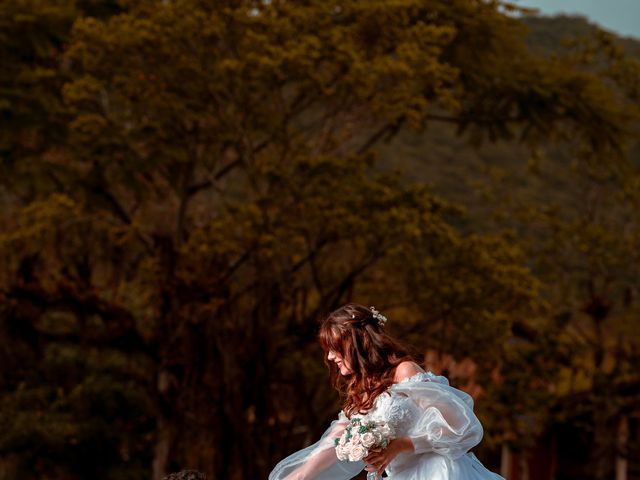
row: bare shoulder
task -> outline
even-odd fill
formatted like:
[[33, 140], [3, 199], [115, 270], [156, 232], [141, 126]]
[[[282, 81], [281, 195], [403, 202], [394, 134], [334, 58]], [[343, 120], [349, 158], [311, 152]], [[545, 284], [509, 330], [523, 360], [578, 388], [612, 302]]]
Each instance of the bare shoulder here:
[[418, 364], [412, 361], [404, 361], [397, 366], [395, 370], [394, 381], [396, 383], [413, 376], [424, 371]]

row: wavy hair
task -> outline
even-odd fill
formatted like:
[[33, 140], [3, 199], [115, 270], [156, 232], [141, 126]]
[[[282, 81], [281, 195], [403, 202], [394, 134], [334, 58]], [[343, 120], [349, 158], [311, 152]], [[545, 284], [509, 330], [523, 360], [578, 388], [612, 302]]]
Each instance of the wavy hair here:
[[[350, 303], [339, 308], [327, 316], [321, 324], [318, 337], [325, 354], [324, 360], [330, 371], [333, 385], [343, 396], [343, 409], [348, 418], [357, 413], [363, 414], [372, 407], [376, 398], [393, 384], [395, 369], [402, 361], [414, 361], [407, 349], [387, 334], [384, 328], [373, 315], [372, 310], [360, 304]], [[329, 351], [339, 352], [350, 368], [352, 372], [347, 376], [342, 376], [327, 358]]]

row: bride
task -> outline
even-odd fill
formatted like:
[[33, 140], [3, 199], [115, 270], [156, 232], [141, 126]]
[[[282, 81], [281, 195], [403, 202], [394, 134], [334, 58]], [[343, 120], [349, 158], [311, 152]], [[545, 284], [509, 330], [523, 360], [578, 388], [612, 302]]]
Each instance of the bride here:
[[[374, 309], [357, 304], [347, 304], [330, 314], [321, 325], [319, 339], [325, 354], [325, 361], [330, 367], [334, 385], [345, 393], [343, 409], [318, 442], [289, 456], [278, 463], [269, 476], [269, 480], [348, 480], [364, 469], [369, 472], [368, 478], [379, 477], [385, 472], [390, 480], [503, 480], [501, 476], [487, 470], [469, 450], [479, 443], [483, 434], [482, 426], [473, 412], [473, 400], [469, 395], [450, 386], [446, 378], [425, 371], [410, 358], [403, 348], [386, 333], [384, 326], [387, 319]], [[396, 434], [383, 451], [371, 453], [361, 461], [339, 461], [333, 444], [353, 418], [387, 422]]]

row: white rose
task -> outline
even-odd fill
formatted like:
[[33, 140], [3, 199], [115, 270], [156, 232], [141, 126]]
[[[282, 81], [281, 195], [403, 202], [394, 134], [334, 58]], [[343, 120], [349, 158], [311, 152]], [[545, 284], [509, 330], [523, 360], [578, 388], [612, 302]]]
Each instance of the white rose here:
[[338, 445], [343, 446], [346, 444], [347, 440], [345, 435], [342, 435], [339, 440]]
[[349, 460], [352, 461], [358, 461], [363, 459], [367, 454], [368, 453], [366, 449], [361, 445], [354, 445], [351, 449], [351, 451], [349, 455]]
[[336, 447], [336, 455], [338, 459], [338, 460], [343, 461], [347, 460], [349, 458], [350, 448], [349, 446], [340, 446], [340, 445]]
[[371, 432], [365, 432], [361, 437], [361, 442], [364, 447], [369, 448], [373, 446], [376, 442], [376, 438], [375, 437]]
[[356, 433], [353, 433], [351, 438], [350, 440], [353, 445], [358, 444], [361, 442], [361, 436], [358, 432], [354, 432]]

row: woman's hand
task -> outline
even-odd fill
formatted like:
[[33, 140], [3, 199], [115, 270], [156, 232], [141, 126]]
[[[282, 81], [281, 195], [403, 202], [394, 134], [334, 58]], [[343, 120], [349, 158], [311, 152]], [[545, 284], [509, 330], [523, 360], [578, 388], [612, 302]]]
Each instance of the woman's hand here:
[[414, 451], [413, 443], [409, 437], [403, 437], [391, 441], [385, 449], [379, 452], [374, 452], [372, 453], [364, 459], [366, 465], [365, 470], [369, 472], [376, 472], [376, 477], [380, 478], [388, 465], [397, 455], [403, 452], [410, 452]]

